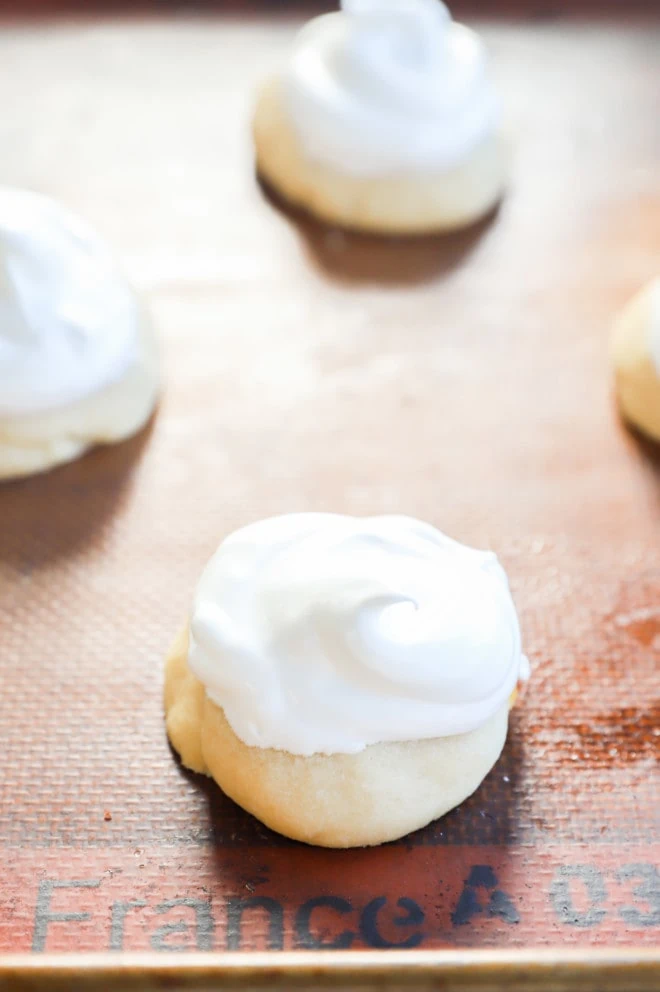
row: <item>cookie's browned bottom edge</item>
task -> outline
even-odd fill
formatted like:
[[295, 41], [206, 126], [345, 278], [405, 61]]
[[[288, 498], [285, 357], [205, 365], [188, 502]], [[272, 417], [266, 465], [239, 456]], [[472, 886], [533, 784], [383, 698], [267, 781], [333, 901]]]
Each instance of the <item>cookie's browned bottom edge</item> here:
[[538, 950], [397, 952], [288, 952], [241, 954], [121, 954], [8, 955], [0, 959], [0, 990], [45, 990], [49, 992], [84, 990], [171, 990], [257, 990], [271, 988], [304, 990], [335, 988], [346, 990], [440, 989], [444, 992], [564, 992], [656, 992], [660, 986], [660, 948], [637, 951], [630, 949], [604, 950]]

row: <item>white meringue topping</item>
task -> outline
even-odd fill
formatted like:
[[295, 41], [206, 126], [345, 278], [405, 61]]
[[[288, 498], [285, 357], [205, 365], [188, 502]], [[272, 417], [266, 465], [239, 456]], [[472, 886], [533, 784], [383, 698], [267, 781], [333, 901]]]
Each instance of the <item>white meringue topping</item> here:
[[342, 0], [342, 11], [313, 19], [300, 31], [291, 60], [284, 72], [284, 94], [293, 123], [308, 156], [351, 174], [377, 176], [411, 170], [422, 171], [449, 169], [461, 161], [494, 130], [498, 121], [497, 102], [488, 76], [485, 50], [479, 37], [465, 26], [453, 23], [445, 6], [437, 0]]
[[527, 676], [527, 661], [521, 653], [518, 619], [505, 574], [493, 553], [474, 550], [448, 538], [431, 526], [403, 515], [362, 518], [320, 513], [303, 513], [271, 518], [243, 528], [225, 539], [207, 566], [197, 588], [191, 623], [189, 666], [205, 686], [209, 698], [222, 708], [236, 735], [248, 745], [285, 750], [295, 754], [353, 753], [378, 742], [413, 740], [461, 734], [482, 725], [507, 702], [518, 680]]
[[136, 299], [104, 243], [78, 218], [61, 205], [44, 196], [27, 191], [0, 187], [0, 416], [16, 416], [42, 412], [68, 405], [119, 379], [136, 357], [141, 316]]

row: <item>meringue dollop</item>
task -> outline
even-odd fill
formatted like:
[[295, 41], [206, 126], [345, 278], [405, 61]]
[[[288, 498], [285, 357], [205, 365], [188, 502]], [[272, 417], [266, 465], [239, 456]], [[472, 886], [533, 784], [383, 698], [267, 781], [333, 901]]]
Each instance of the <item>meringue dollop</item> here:
[[650, 300], [650, 338], [649, 343], [651, 356], [655, 370], [660, 379], [660, 276], [651, 283], [649, 288]]
[[283, 77], [283, 92], [294, 127], [308, 156], [350, 174], [376, 177], [404, 171], [442, 171], [457, 165], [498, 127], [498, 105], [489, 76], [484, 45], [475, 31], [453, 22], [446, 7], [438, 0], [342, 0], [341, 11], [314, 18], [301, 30]]
[[0, 416], [12, 417], [40, 413], [72, 404], [119, 379], [136, 358], [142, 316], [137, 300], [103, 241], [68, 209], [45, 196], [27, 191], [0, 187]]
[[299, 513], [270, 518], [240, 529], [225, 539], [203, 572], [195, 596], [190, 628], [189, 667], [204, 685], [209, 699], [221, 707], [235, 734], [247, 745], [304, 755], [359, 752], [370, 744], [441, 737], [467, 732], [481, 726], [507, 702], [519, 679], [527, 677], [527, 662], [521, 652], [519, 624], [504, 570], [493, 553], [478, 551], [452, 540], [428, 524], [401, 515], [361, 518], [323, 513]]

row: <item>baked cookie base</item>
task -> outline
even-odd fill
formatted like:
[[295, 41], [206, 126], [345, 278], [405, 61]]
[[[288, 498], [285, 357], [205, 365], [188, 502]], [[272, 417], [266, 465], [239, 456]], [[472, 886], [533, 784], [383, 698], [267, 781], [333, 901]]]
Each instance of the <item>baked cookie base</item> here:
[[12, 417], [0, 416], [0, 479], [15, 478], [45, 471], [76, 458], [95, 445], [122, 441], [136, 433], [146, 424], [156, 404], [159, 382], [157, 344], [150, 325], [145, 319], [141, 332], [137, 358], [120, 379], [101, 390], [67, 406], [35, 414]]
[[621, 412], [625, 420], [654, 440], [660, 441], [660, 378], [652, 357], [650, 334], [652, 315], [652, 292], [659, 292], [654, 283], [643, 288], [626, 306], [616, 320], [613, 330], [611, 344], [611, 357], [614, 369], [616, 391]]
[[165, 682], [166, 727], [170, 741], [188, 768], [212, 776], [223, 791], [233, 800], [272, 829], [291, 838], [319, 846], [337, 848], [378, 845], [402, 837], [450, 811], [474, 792], [497, 760], [505, 743], [509, 706], [505, 706], [484, 725], [471, 733], [436, 739], [371, 745], [358, 754], [298, 756], [288, 752], [247, 746], [235, 735], [222, 710], [208, 699], [203, 686], [192, 673], [187, 664], [188, 634], [185, 630], [177, 638], [166, 661]]
[[382, 177], [363, 177], [341, 172], [308, 157], [291, 123], [283, 102], [280, 79], [272, 78], [263, 87], [258, 97], [253, 126], [258, 171], [261, 177], [290, 202], [326, 221], [347, 228], [386, 234], [410, 235], [444, 232], [469, 226], [489, 213], [502, 197], [508, 170], [508, 147], [502, 134], [495, 133], [485, 141], [459, 166], [440, 173], [422, 173]]

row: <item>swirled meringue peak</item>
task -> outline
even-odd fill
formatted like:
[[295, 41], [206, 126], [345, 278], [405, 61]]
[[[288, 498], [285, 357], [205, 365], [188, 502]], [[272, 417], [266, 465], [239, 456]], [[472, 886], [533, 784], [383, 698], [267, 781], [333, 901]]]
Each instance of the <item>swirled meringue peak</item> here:
[[650, 351], [657, 375], [660, 377], [660, 276], [652, 281], [649, 287], [650, 299]]
[[76, 401], [119, 379], [136, 356], [141, 313], [133, 293], [101, 239], [65, 207], [42, 195], [0, 186], [0, 416], [14, 416], [49, 411]]
[[477, 729], [507, 702], [519, 679], [527, 676], [527, 661], [521, 653], [519, 624], [505, 574], [494, 553], [478, 551], [455, 542], [427, 524], [401, 515], [360, 518], [324, 513], [300, 513], [271, 518], [242, 528], [224, 540], [207, 566], [197, 588], [191, 620], [189, 664], [213, 702], [220, 706], [236, 735], [248, 745], [302, 755], [359, 752], [370, 744], [447, 736]]
[[453, 23], [446, 7], [438, 0], [342, 0], [341, 11], [312, 19], [300, 32], [284, 76], [284, 94], [293, 124], [308, 156], [352, 175], [378, 176], [409, 171], [443, 171], [460, 163], [483, 140], [491, 134], [498, 124], [498, 106], [487, 70], [485, 50], [480, 38], [465, 26]]

